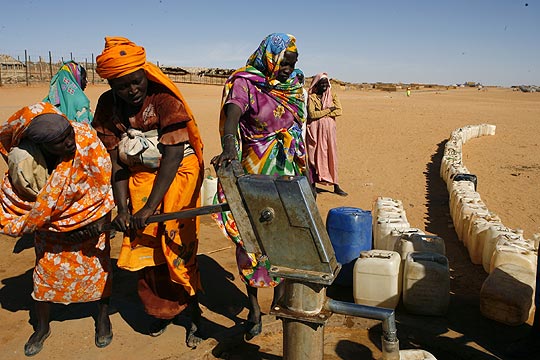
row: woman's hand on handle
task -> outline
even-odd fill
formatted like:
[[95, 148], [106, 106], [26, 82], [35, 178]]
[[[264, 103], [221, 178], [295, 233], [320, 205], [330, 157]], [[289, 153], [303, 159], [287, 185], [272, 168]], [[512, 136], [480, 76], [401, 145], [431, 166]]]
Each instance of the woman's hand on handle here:
[[[233, 160], [237, 159], [237, 153], [234, 141], [234, 137], [229, 137], [223, 140], [224, 142], [223, 149], [222, 153], [212, 158], [211, 163], [216, 170], [224, 165], [228, 164]], [[233, 144], [225, 145], [229, 143]]]
[[117, 216], [113, 219], [112, 223], [114, 227], [115, 228], [119, 231], [126, 232], [130, 224], [130, 220], [131, 216], [129, 212], [126, 211], [122, 211], [117, 214]]
[[221, 154], [216, 156], [211, 160], [211, 164], [217, 169], [223, 165], [229, 163], [233, 160], [237, 159], [236, 138], [238, 130], [238, 126], [242, 111], [238, 105], [232, 103], [225, 105], [224, 111], [226, 118], [223, 131], [224, 135], [221, 137], [222, 147], [223, 149]]
[[144, 206], [131, 217], [129, 224], [130, 229], [137, 230], [143, 229], [145, 228], [147, 224], [147, 219], [156, 211], [148, 207]]

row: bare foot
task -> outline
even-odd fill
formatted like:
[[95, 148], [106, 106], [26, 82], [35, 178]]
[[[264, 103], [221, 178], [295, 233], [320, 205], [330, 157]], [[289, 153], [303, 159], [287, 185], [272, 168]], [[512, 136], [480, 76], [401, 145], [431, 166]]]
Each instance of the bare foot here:
[[247, 320], [245, 324], [245, 338], [246, 340], [250, 340], [261, 333], [262, 331], [262, 326], [261, 313], [256, 311], [255, 311], [248, 313], [248, 317]]
[[155, 319], [151, 325], [150, 326], [149, 331], [149, 335], [153, 337], [157, 337], [163, 334], [171, 322], [171, 320], [165, 319]]
[[250, 340], [262, 333], [262, 322], [260, 321], [257, 323], [252, 322], [247, 320], [245, 330], [245, 338], [246, 340]]
[[103, 315], [98, 318], [95, 334], [95, 345], [99, 348], [103, 348], [109, 345], [112, 341], [113, 337], [112, 326], [108, 315]]
[[339, 187], [339, 185], [335, 185], [334, 188], [334, 193], [341, 196], [346, 196], [349, 194], [344, 191], [344, 190]]
[[189, 331], [187, 337], [186, 341], [186, 345], [190, 348], [194, 349], [195, 348], [204, 340], [201, 334], [200, 335], [199, 327], [193, 322]]
[[33, 356], [37, 354], [42, 350], [44, 341], [50, 336], [50, 327], [45, 327], [47, 328], [40, 329], [34, 332], [24, 346], [24, 352], [26, 356]]

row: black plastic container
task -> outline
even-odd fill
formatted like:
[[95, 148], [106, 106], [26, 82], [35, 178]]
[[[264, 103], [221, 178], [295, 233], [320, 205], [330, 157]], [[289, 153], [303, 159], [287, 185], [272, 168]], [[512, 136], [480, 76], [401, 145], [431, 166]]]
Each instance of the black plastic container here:
[[455, 175], [452, 180], [455, 181], [468, 181], [473, 182], [475, 191], [476, 191], [477, 187], [477, 176], [473, 174], [463, 173], [459, 173]]

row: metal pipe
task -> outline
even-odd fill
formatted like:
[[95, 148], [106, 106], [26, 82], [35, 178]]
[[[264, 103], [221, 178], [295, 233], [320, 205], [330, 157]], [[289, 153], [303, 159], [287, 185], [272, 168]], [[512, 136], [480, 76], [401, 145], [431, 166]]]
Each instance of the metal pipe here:
[[[296, 318], [291, 318], [283, 317], [283, 360], [323, 360], [324, 338], [324, 325]], [[320, 312], [323, 306], [325, 298], [326, 288], [318, 284], [303, 282], [292, 281], [286, 278], [284, 282], [285, 289], [283, 297], [279, 302], [290, 314], [295, 314], [299, 317], [312, 316]]]
[[395, 321], [394, 310], [390, 309], [368, 306], [329, 299], [325, 305], [326, 308], [334, 313], [378, 320], [382, 320], [383, 333], [388, 334], [388, 340], [392, 341], [397, 339], [396, 335], [397, 331]]
[[399, 350], [399, 341], [397, 338], [397, 330], [395, 320], [395, 314], [393, 309], [374, 307], [328, 299], [324, 307], [331, 312], [336, 313], [378, 320], [382, 321], [383, 336], [382, 337], [382, 347], [383, 359], [388, 360], [400, 359]]
[[324, 350], [324, 325], [283, 318], [283, 360], [323, 360]]

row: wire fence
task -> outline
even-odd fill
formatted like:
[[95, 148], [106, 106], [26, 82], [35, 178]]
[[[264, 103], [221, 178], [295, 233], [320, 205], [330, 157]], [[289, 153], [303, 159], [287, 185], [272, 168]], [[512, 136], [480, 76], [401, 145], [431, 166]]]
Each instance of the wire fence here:
[[[12, 57], [8, 55], [0, 55], [0, 86], [11, 85], [23, 85], [30, 86], [36, 84], [49, 83], [52, 78], [61, 67], [64, 61], [69, 60], [77, 61], [80, 65], [84, 66], [87, 72], [88, 82], [92, 84], [106, 83], [106, 80], [100, 77], [95, 70], [96, 66], [94, 54], [91, 54], [90, 59], [86, 58], [83, 60], [75, 60], [71, 52], [69, 58], [60, 57], [53, 60], [53, 54], [49, 51], [47, 56], [39, 56], [31, 58], [26, 50], [25, 50], [23, 59]], [[191, 73], [179, 67], [161, 67], [164, 73], [168, 75], [174, 82], [215, 85], [223, 85], [227, 79], [227, 75], [219, 74], [209, 74], [199, 70], [197, 73]]]

